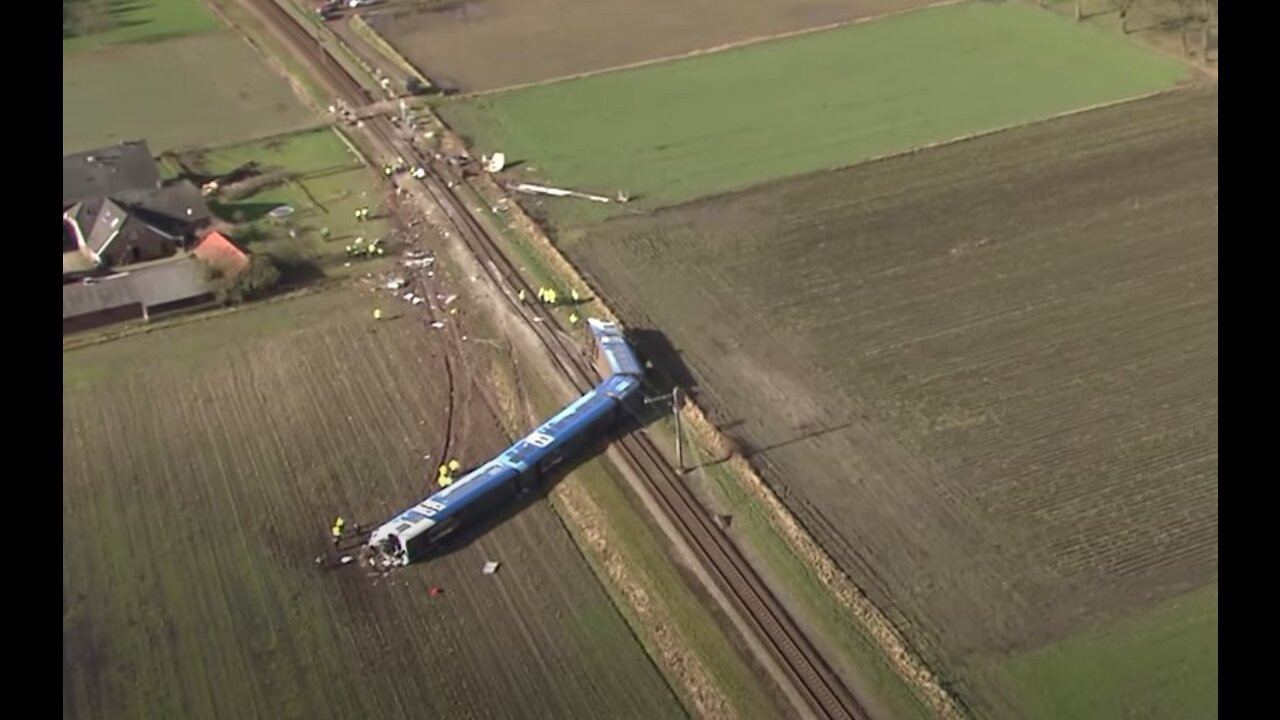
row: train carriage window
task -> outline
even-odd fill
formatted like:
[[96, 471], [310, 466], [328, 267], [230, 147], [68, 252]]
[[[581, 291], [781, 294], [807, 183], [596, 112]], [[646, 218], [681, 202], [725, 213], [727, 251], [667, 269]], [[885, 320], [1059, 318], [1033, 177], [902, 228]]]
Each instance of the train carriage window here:
[[536, 432], [528, 436], [527, 440], [529, 443], [541, 448], [545, 447], [554, 441], [554, 438], [540, 432]]

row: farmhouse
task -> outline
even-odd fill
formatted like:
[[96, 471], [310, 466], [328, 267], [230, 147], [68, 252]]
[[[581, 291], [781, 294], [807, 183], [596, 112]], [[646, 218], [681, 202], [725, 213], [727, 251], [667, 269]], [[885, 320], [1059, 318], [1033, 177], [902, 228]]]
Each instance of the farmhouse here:
[[161, 315], [202, 308], [215, 303], [215, 296], [206, 278], [205, 266], [196, 257], [187, 257], [141, 266], [127, 271], [63, 286], [63, 330], [66, 334], [131, 320], [150, 320]]
[[64, 192], [63, 204], [65, 208], [89, 198], [107, 196], [123, 191], [136, 190], [154, 190], [160, 188], [162, 184], [157, 165], [145, 141], [131, 141], [114, 146], [64, 156], [63, 176]]
[[[167, 257], [187, 247], [196, 230], [209, 220], [210, 214], [205, 201], [192, 182], [181, 180], [165, 183], [160, 178], [158, 168], [145, 143], [138, 141], [64, 157], [64, 282], [71, 281], [94, 269], [126, 265]], [[85, 263], [69, 257], [73, 251], [82, 255]]]

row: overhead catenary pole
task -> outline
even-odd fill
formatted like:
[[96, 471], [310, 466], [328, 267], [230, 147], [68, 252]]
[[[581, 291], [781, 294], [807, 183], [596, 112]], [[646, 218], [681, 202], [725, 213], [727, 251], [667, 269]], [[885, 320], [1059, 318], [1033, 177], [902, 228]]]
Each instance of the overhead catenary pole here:
[[680, 474], [686, 473], [683, 451], [683, 437], [680, 414], [680, 388], [675, 386], [670, 393], [655, 397], [646, 398], [644, 401], [646, 405], [659, 402], [670, 401], [671, 403], [676, 434], [676, 444], [677, 466]]
[[683, 454], [682, 432], [681, 427], [679, 386], [672, 389], [672, 409], [676, 432], [677, 465], [679, 472], [683, 474], [685, 471], [685, 466]]

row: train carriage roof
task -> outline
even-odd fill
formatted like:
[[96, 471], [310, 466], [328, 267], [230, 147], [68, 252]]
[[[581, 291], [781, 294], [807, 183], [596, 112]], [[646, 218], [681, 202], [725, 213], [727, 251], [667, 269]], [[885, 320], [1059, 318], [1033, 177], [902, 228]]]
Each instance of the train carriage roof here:
[[601, 352], [604, 356], [613, 374], [632, 375], [639, 376], [643, 374], [643, 370], [633, 349], [617, 324], [590, 318], [588, 324], [596, 340]]

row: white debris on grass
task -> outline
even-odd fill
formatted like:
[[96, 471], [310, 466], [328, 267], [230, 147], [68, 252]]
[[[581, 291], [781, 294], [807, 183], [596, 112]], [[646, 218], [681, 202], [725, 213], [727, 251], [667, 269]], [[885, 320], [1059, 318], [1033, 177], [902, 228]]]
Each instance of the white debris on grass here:
[[340, 563], [344, 565], [352, 562], [354, 558], [349, 555], [340, 557]]
[[458, 295], [453, 294], [448, 296], [443, 299], [443, 303], [446, 307], [450, 305], [457, 299]]
[[445, 323], [441, 321], [436, 321], [430, 324], [432, 328], [438, 329], [442, 329], [445, 325]]
[[405, 286], [406, 282], [405, 278], [397, 277], [387, 282], [385, 287], [390, 290], [397, 290]]
[[425, 301], [424, 300], [423, 298], [419, 297], [414, 297], [412, 301], [412, 304], [416, 305], [420, 304]]
[[493, 575], [497, 570], [500, 564], [499, 562], [495, 561], [489, 561], [485, 563], [482, 572], [486, 575]]
[[414, 297], [414, 293], [410, 292], [403, 294], [402, 299], [406, 301], [411, 302]]

